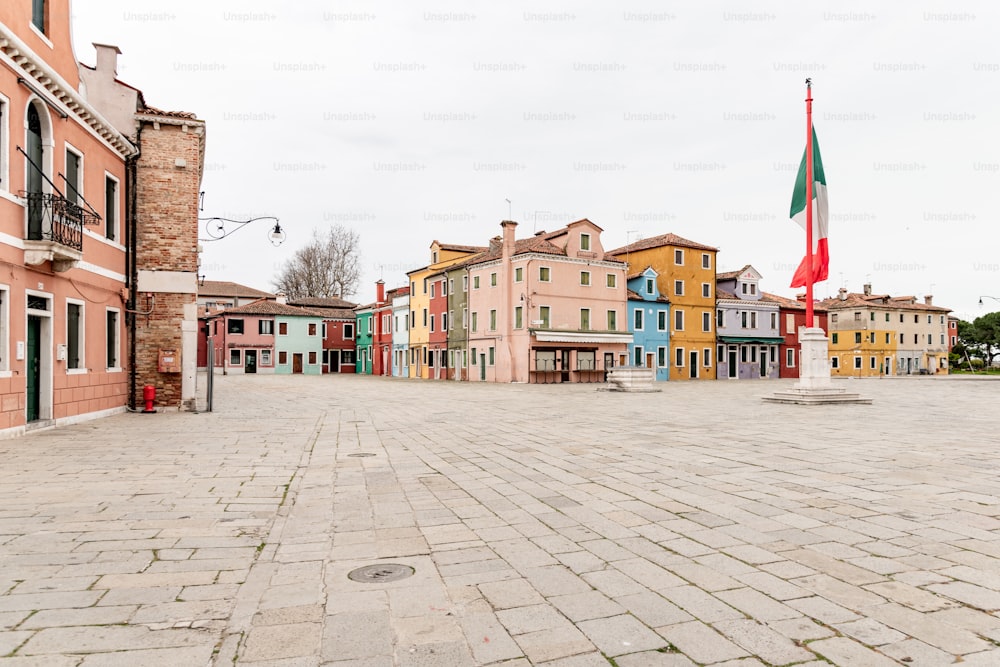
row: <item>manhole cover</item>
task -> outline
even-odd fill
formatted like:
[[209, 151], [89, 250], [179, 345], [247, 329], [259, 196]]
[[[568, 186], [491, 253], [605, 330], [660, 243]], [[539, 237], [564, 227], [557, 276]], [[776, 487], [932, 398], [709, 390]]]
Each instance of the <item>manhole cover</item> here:
[[351, 457], [373, 457], [377, 455], [373, 453], [352, 453], [354, 454], [349, 454], [346, 456]]
[[387, 583], [407, 578], [413, 575], [415, 571], [412, 567], [406, 565], [396, 564], [377, 564], [355, 569], [348, 574], [348, 578], [356, 582], [369, 583]]

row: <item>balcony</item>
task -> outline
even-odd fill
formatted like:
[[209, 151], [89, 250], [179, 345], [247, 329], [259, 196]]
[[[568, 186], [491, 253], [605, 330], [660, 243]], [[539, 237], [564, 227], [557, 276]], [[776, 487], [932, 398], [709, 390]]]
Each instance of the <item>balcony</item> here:
[[83, 236], [83, 224], [96, 224], [100, 218], [57, 194], [21, 191], [20, 196], [26, 201], [28, 213], [27, 235], [24, 243], [25, 251], [24, 262], [29, 265], [37, 265], [51, 260], [54, 271], [60, 272], [68, 270], [76, 266], [82, 258]]

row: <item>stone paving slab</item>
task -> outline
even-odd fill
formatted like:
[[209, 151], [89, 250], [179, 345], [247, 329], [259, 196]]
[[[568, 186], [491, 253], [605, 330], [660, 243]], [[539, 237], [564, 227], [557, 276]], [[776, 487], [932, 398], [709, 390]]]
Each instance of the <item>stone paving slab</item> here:
[[[0, 480], [0, 662], [6, 665], [246, 665], [257, 667], [349, 665], [556, 665], [563, 667], [617, 665], [802, 665], [998, 664], [1000, 592], [1000, 454], [994, 446], [1000, 414], [971, 407], [995, 403], [1000, 384], [947, 378], [848, 382], [876, 400], [872, 406], [786, 406], [761, 404], [757, 398], [788, 382], [667, 383], [657, 394], [615, 395], [587, 386], [479, 385], [350, 376], [229, 376], [216, 378], [215, 413], [122, 415], [0, 442], [5, 474]], [[410, 565], [414, 575], [391, 583], [350, 581], [346, 575], [356, 567], [390, 563]]]

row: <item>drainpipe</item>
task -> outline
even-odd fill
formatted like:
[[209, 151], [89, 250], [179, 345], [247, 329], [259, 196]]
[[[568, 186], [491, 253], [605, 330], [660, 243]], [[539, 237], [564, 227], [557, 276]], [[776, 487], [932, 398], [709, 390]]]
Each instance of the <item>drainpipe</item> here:
[[137, 326], [137, 280], [138, 272], [136, 255], [137, 251], [137, 164], [141, 154], [141, 137], [142, 125], [140, 121], [137, 128], [135, 145], [137, 150], [133, 156], [126, 158], [126, 222], [125, 227], [126, 267], [126, 284], [128, 288], [128, 302], [126, 308], [127, 325], [129, 336], [129, 394], [128, 405], [133, 410], [137, 408], [136, 394], [137, 390], [137, 370], [136, 366], [137, 352], [136, 336]]

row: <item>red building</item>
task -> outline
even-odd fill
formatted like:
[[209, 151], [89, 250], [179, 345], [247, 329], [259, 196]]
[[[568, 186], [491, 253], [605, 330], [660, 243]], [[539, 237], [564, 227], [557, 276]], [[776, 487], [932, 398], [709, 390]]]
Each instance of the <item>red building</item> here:
[[[804, 295], [798, 295], [796, 299], [789, 298], [763, 292], [764, 297], [779, 303], [779, 330], [784, 339], [783, 343], [779, 345], [780, 371], [779, 378], [798, 378], [801, 358], [801, 347], [798, 340], [798, 328], [806, 326], [806, 305]], [[814, 303], [814, 324], [826, 332], [828, 330], [826, 309], [821, 307]]]
[[321, 314], [323, 318], [323, 344], [322, 363], [323, 373], [356, 373], [356, 317], [354, 308], [357, 304], [335, 297], [324, 298], [318, 297], [308, 297], [290, 301], [288, 305], [307, 308], [312, 311]]
[[403, 288], [392, 289], [386, 294], [383, 280], [376, 282], [377, 298], [373, 307], [372, 322], [373, 335], [372, 352], [372, 374], [388, 376], [392, 375], [391, 364], [392, 360], [393, 328], [392, 300]]
[[448, 332], [449, 324], [447, 272], [443, 270], [435, 274], [428, 276], [429, 292], [428, 372], [429, 379], [448, 379]]

